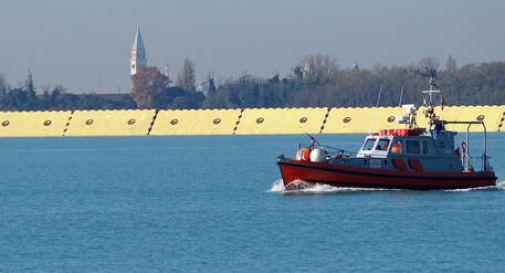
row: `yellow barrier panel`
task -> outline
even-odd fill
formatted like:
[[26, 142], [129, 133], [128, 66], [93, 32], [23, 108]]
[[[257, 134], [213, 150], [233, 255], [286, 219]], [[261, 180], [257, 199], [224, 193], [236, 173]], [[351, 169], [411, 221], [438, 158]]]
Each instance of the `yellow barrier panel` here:
[[[449, 107], [444, 107], [443, 111], [440, 107], [435, 107], [435, 114], [441, 119], [449, 121], [474, 121], [483, 120], [488, 132], [497, 132], [501, 118], [503, 106], [451, 106]], [[468, 125], [460, 124], [449, 124], [446, 128], [453, 131], [464, 132], [467, 130]], [[418, 124], [422, 127], [426, 127], [428, 120], [422, 113], [427, 108], [423, 107], [418, 112], [419, 117], [418, 120]], [[469, 131], [476, 132], [483, 132], [483, 127], [479, 125], [472, 125]]]
[[[375, 132], [382, 129], [395, 128], [403, 128], [403, 125], [399, 124], [395, 121], [395, 117], [406, 115], [405, 109], [398, 107], [382, 107], [378, 108], [332, 108], [329, 115], [323, 133], [364, 133]], [[450, 121], [475, 121], [479, 119], [483, 120], [487, 128], [488, 132], [497, 132], [505, 110], [503, 106], [452, 106], [447, 108], [446, 106], [443, 111], [440, 107], [435, 107], [435, 114], [442, 119]], [[417, 123], [419, 127], [428, 127], [428, 120], [423, 113], [426, 107], [420, 107], [417, 112]], [[466, 131], [467, 125], [448, 125], [446, 129], [461, 132]], [[482, 126], [472, 125], [469, 131], [478, 132], [483, 130]], [[501, 127], [505, 126], [505, 122]]]
[[62, 136], [63, 130], [71, 111], [49, 111], [45, 112], [0, 112], [0, 137], [21, 137], [25, 136], [30, 137], [57, 136]]
[[240, 109], [221, 110], [219, 109], [205, 109], [201, 110], [163, 110], [158, 113], [156, 120], [152, 128], [150, 135], [232, 135], [238, 119], [241, 113]]
[[500, 117], [498, 126], [497, 131], [500, 132], [505, 132], [505, 106], [500, 106], [498, 110], [499, 111], [499, 115]]
[[75, 111], [71, 119], [70, 124], [66, 129], [64, 135], [67, 136], [138, 136], [147, 135], [150, 126], [156, 110], [84, 110], [82, 111]]
[[285, 108], [265, 109], [261, 109], [245, 109], [237, 129], [235, 133], [240, 135], [259, 134], [288, 134], [319, 133], [326, 117], [329, 108]]
[[364, 133], [377, 132], [378, 130], [392, 128], [404, 128], [396, 122], [396, 117], [399, 116], [405, 115], [405, 109], [398, 107], [380, 107], [378, 108], [332, 108], [329, 113], [329, 115], [324, 128], [323, 133]]

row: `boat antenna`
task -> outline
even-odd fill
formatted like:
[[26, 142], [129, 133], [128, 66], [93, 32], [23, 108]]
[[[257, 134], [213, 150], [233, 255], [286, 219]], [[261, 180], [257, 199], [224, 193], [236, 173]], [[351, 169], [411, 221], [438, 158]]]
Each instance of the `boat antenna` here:
[[[378, 93], [378, 95], [376, 103], [376, 111], [379, 106], [380, 102], [380, 101], [383, 85], [381, 82]], [[369, 124], [370, 133], [372, 133], [372, 127], [374, 123], [375, 125], [375, 119], [377, 115], [374, 115], [372, 111], [371, 115], [372, 115], [370, 119], [370, 126]]]
[[320, 145], [320, 144], [315, 137], [307, 133], [305, 133], [309, 138], [311, 141], [310, 147], [311, 149], [314, 148], [315, 145]]
[[428, 103], [430, 107], [433, 107], [433, 94], [437, 93], [441, 93], [440, 92], [438, 85], [434, 82], [433, 77], [430, 77], [429, 86], [429, 90], [425, 90], [421, 92], [424, 94], [428, 94], [428, 99], [429, 99]]
[[404, 86], [402, 83], [400, 96], [399, 100], [399, 104], [398, 107], [401, 107], [402, 105], [402, 99], [404, 90]]
[[380, 107], [379, 106], [381, 95], [382, 90], [383, 86], [382, 83], [381, 83], [378, 94], [377, 102], [376, 103], [376, 107]]

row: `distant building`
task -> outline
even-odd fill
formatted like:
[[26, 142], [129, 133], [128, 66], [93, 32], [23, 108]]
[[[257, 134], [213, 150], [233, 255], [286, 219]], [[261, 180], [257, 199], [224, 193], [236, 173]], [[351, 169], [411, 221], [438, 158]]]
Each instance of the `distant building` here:
[[309, 80], [310, 76], [312, 71], [311, 66], [309, 62], [306, 62], [303, 67], [303, 80]]
[[127, 100], [130, 96], [130, 94], [120, 93], [97, 93], [96, 96], [101, 98], [107, 100], [114, 102], [121, 102]]
[[206, 96], [208, 95], [209, 89], [209, 81], [201, 81], [201, 82], [197, 84], [196, 88], [195, 88], [197, 92], [201, 92], [202, 93]]
[[166, 65], [165, 65], [163, 74], [167, 77], [169, 86], [172, 84], [172, 80], [170, 79], [169, 70], [169, 65], [167, 62]]
[[213, 76], [209, 75], [207, 80], [205, 81], [201, 81], [196, 87], [196, 91], [199, 92], [203, 93], [206, 96], [210, 95], [209, 94], [209, 92], [215, 92], [217, 88], [215, 83], [214, 80]]
[[130, 66], [130, 76], [132, 76], [136, 74], [141, 68], [146, 66], [147, 62], [146, 53], [143, 41], [139, 28], [137, 26], [137, 28], [131, 53]]
[[352, 63], [352, 69], [357, 70], [359, 69], [359, 65], [357, 61], [354, 61], [356, 62]]

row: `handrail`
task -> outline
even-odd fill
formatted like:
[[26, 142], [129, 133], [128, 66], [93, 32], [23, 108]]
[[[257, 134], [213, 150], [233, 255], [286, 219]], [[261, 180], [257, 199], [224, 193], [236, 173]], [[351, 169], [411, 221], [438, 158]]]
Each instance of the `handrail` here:
[[482, 159], [482, 165], [483, 171], [487, 171], [488, 170], [487, 157], [487, 129], [483, 121], [444, 121], [445, 124], [468, 124], [466, 131], [466, 146], [467, 144], [466, 153], [466, 168], [471, 167], [470, 162], [471, 155], [470, 154], [470, 150], [469, 133], [470, 127], [474, 124], [479, 124], [483, 126], [484, 131], [484, 135], [483, 152], [481, 157]]
[[483, 124], [483, 121], [447, 121], [443, 120], [441, 121], [445, 124]]

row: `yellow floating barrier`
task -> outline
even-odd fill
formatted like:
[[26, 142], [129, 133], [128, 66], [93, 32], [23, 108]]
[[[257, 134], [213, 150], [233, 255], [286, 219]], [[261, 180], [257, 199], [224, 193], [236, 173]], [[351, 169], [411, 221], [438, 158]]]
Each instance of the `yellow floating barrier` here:
[[396, 121], [396, 117], [405, 115], [405, 109], [398, 107], [380, 107], [376, 108], [331, 108], [328, 118], [324, 127], [323, 133], [339, 134], [340, 133], [366, 133], [377, 132], [378, 130], [392, 128], [401, 128], [399, 124]]
[[230, 109], [226, 110], [216, 109], [203, 109], [201, 110], [163, 110], [159, 111], [156, 119], [151, 130], [150, 135], [228, 135], [232, 135], [241, 114], [241, 109]]
[[497, 131], [500, 132], [504, 132], [505, 130], [505, 106], [500, 106], [498, 110], [499, 111], [499, 115], [500, 117], [498, 126]]
[[[332, 108], [325, 126], [323, 133], [366, 133], [375, 132], [382, 129], [397, 128], [401, 128], [403, 125], [397, 123], [395, 119], [398, 116], [402, 116], [406, 115], [404, 108], [396, 107], [380, 107], [378, 108]], [[475, 121], [480, 120], [484, 121], [488, 132], [498, 132], [500, 123], [504, 117], [505, 106], [452, 106], [450, 107], [444, 107], [443, 111], [440, 107], [435, 107], [435, 114], [442, 119], [450, 121]], [[428, 127], [428, 118], [422, 113], [428, 108], [424, 107], [420, 107], [417, 112], [417, 123], [419, 127]], [[450, 130], [462, 132], [466, 131], [467, 125], [459, 124], [447, 125], [447, 129]], [[475, 132], [482, 131], [482, 126], [472, 125], [470, 131]], [[505, 127], [505, 121], [501, 128]]]
[[70, 111], [43, 111], [39, 112], [0, 112], [0, 137], [34, 137], [57, 136], [62, 136], [64, 128], [70, 115]]
[[287, 134], [320, 133], [328, 112], [328, 108], [276, 108], [268, 109], [263, 108], [259, 109], [245, 109], [239, 123], [235, 134], [240, 135], [269, 134]]
[[[449, 121], [483, 121], [486, 127], [488, 132], [497, 132], [502, 114], [503, 106], [452, 106], [448, 107], [444, 107], [443, 111], [440, 107], [435, 107], [435, 114], [441, 119]], [[466, 132], [468, 125], [462, 124], [449, 124], [446, 128], [453, 131]], [[469, 128], [471, 132], [480, 132], [484, 130], [481, 125], [473, 125]], [[425, 127], [428, 120], [424, 117], [422, 118], [423, 123], [417, 122], [424, 127]], [[417, 113], [422, 115], [422, 110]]]
[[75, 111], [71, 117], [69, 124], [64, 131], [64, 136], [138, 136], [147, 135], [156, 111], [154, 110], [84, 110], [80, 111]]
[[[396, 121], [396, 117], [405, 115], [405, 109], [398, 107], [381, 107], [377, 108], [305, 108], [235, 109], [169, 110], [97, 110], [21, 112], [0, 112], [0, 137], [43, 136], [131, 136], [154, 135], [247, 135], [280, 134], [327, 133], [335, 134], [344, 133], [368, 133], [391, 128], [403, 128]], [[470, 121], [483, 120], [489, 132], [505, 132], [505, 105], [501, 106], [464, 106], [436, 107], [435, 112], [441, 119], [452, 121]], [[427, 108], [421, 106], [418, 110], [417, 121], [418, 127], [426, 127], [428, 120], [422, 112]], [[452, 124], [447, 126], [448, 130], [465, 132], [468, 125]], [[482, 131], [481, 126], [471, 125], [471, 131]]]

